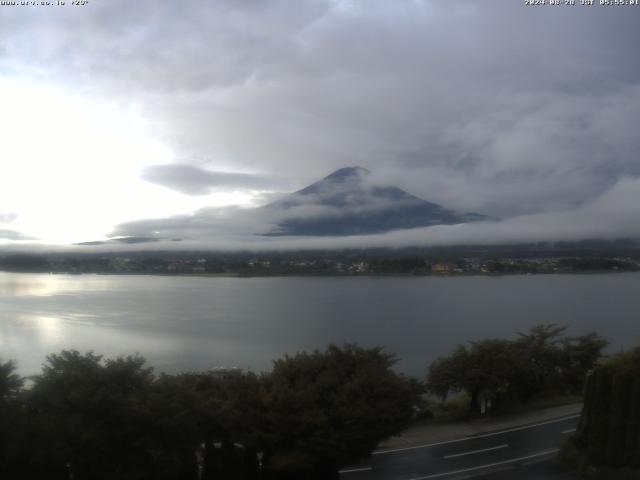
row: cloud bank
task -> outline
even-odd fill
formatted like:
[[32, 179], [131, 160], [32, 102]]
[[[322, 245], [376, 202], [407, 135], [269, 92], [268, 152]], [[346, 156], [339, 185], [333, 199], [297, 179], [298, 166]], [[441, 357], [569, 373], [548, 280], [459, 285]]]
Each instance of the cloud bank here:
[[22, 241], [31, 240], [35, 240], [35, 238], [29, 236], [17, 231], [8, 229], [0, 229], [0, 240]]
[[[120, 225], [112, 235], [155, 238], [158, 242], [144, 244], [144, 248], [163, 249], [183, 249], [192, 248], [234, 250], [334, 249], [339, 248], [400, 248], [412, 246], [507, 244], [538, 242], [575, 241], [586, 239], [611, 240], [621, 238], [640, 238], [640, 225], [638, 214], [637, 200], [640, 196], [640, 180], [633, 178], [624, 178], [598, 198], [577, 208], [558, 212], [530, 214], [499, 220], [401, 230], [381, 234], [340, 237], [267, 237], [260, 234], [270, 230], [284, 218], [271, 215], [263, 209], [207, 209], [188, 215], [162, 219], [136, 221]], [[182, 241], [178, 243], [166, 241], [173, 237], [179, 237]]]
[[8, 224], [11, 223], [17, 218], [17, 214], [12, 212], [8, 212], [6, 213], [0, 212], [0, 223]]
[[[510, 220], [497, 223], [428, 229], [379, 238], [397, 242], [455, 242], [467, 236], [478, 241], [551, 237], [622, 236], [634, 234], [640, 211], [636, 186], [640, 175], [638, 123], [640, 113], [639, 9], [631, 7], [524, 7], [521, 2], [463, 0], [451, 3], [432, 0], [309, 0], [191, 1], [188, 8], [179, 2], [113, 0], [95, 3], [73, 14], [67, 9], [4, 8], [0, 23], [0, 74], [19, 74], [61, 85], [72, 82], [87, 94], [138, 107], [145, 118], [152, 119], [154, 134], [174, 152], [175, 163], [152, 166], [140, 174], [143, 179], [194, 197], [219, 190], [280, 191], [303, 186], [337, 168], [356, 164], [420, 197], [460, 211], [474, 211]], [[273, 220], [244, 212], [232, 221], [228, 213], [206, 209], [167, 220], [143, 220], [116, 227], [116, 231], [168, 231], [181, 237], [214, 239], [270, 224]]]
[[284, 180], [265, 175], [211, 171], [191, 164], [172, 164], [156, 165], [148, 167], [142, 172], [142, 178], [149, 182], [158, 184], [188, 195], [206, 195], [213, 191], [240, 190], [272, 190], [282, 185]]

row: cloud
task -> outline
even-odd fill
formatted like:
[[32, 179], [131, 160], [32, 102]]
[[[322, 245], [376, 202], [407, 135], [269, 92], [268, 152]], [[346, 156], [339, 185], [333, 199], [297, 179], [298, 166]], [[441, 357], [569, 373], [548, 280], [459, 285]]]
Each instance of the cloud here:
[[4, 229], [0, 229], [0, 239], [16, 241], [29, 240], [35, 240], [35, 238], [25, 235], [17, 231], [13, 230]]
[[399, 248], [413, 246], [508, 244], [550, 241], [577, 241], [585, 239], [597, 239], [640, 238], [640, 225], [637, 221], [638, 215], [637, 200], [640, 196], [640, 178], [628, 177], [622, 179], [600, 196], [592, 201], [573, 209], [555, 212], [523, 215], [502, 220], [450, 225], [443, 225], [395, 231], [381, 234], [340, 237], [267, 237], [260, 235], [285, 218], [265, 209], [207, 209], [188, 216], [179, 216], [165, 219], [143, 220], [120, 225], [113, 234], [125, 236], [165, 238], [180, 235], [183, 240], [179, 245], [160, 241], [152, 248], [186, 249], [194, 248], [237, 250], [375, 248]]
[[178, 215], [167, 218], [147, 219], [129, 222], [119, 225], [110, 233], [109, 237], [159, 238], [178, 238], [190, 240], [212, 239], [218, 237], [249, 236], [262, 234], [270, 230], [277, 219], [263, 209], [255, 208], [221, 207], [223, 208], [205, 208], [188, 215]]
[[[636, 16], [627, 8], [594, 7], [525, 8], [520, 2], [461, 0], [453, 3], [431, 0], [305, 0], [193, 1], [188, 8], [177, 2], [111, 0], [96, 3], [72, 15], [65, 9], [6, 8], [0, 20], [0, 72], [23, 72], [44, 81], [78, 85], [87, 93], [138, 107], [145, 118], [152, 119], [154, 135], [172, 148], [176, 158], [198, 159], [148, 168], [144, 179], [193, 196], [223, 189], [281, 189], [274, 177], [224, 172], [265, 172], [288, 177], [292, 187], [300, 187], [342, 166], [357, 164], [369, 168], [377, 176], [420, 197], [453, 209], [521, 219], [499, 223], [510, 231], [536, 232], [524, 224], [531, 222], [547, 235], [546, 222], [557, 221], [559, 232], [568, 228], [558, 220], [567, 212], [584, 212], [640, 174], [638, 119], [640, 115], [640, 56], [636, 55], [640, 35]], [[191, 233], [236, 228], [236, 223], [206, 209], [160, 224], [175, 231], [182, 225]], [[444, 238], [468, 227], [429, 230], [429, 238]], [[619, 229], [606, 235], [621, 234], [629, 229], [606, 218], [605, 225]], [[251, 215], [243, 213], [239, 222], [251, 231]], [[139, 229], [148, 224], [133, 222], [126, 228]], [[574, 231], [590, 232], [581, 222]], [[261, 227], [270, 222], [257, 215]]]
[[161, 185], [188, 195], [207, 195], [213, 191], [236, 190], [271, 190], [283, 184], [283, 181], [272, 176], [241, 173], [236, 173], [212, 171], [188, 164], [166, 164], [147, 167], [141, 175], [144, 180]]
[[14, 221], [15, 221], [18, 216], [16, 213], [10, 212], [5, 212], [7, 213], [0, 212], [0, 223], [8, 224], [13, 222]]

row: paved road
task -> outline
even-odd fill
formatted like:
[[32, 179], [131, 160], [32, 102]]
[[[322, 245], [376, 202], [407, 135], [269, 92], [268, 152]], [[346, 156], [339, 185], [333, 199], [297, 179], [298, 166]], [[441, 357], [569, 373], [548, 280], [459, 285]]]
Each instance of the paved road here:
[[[423, 480], [438, 479], [449, 480], [462, 477], [500, 478], [499, 471], [525, 466], [525, 470], [531, 471], [530, 465], [552, 458], [568, 435], [575, 431], [579, 415], [572, 415], [556, 419], [458, 439], [415, 446], [377, 451], [368, 459], [361, 464], [344, 468], [340, 473], [343, 480]], [[492, 472], [498, 472], [497, 476], [487, 475]], [[546, 478], [545, 476], [529, 478]]]
[[506, 467], [500, 471], [492, 473], [473, 476], [474, 480], [567, 480], [581, 480], [585, 479], [576, 473], [563, 472], [551, 459], [545, 461], [524, 465], [514, 465]]

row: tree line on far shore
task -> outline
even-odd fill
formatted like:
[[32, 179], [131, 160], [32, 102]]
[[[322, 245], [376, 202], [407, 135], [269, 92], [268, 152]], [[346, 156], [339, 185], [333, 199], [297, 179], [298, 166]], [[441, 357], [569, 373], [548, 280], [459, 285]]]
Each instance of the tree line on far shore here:
[[14, 362], [0, 362], [0, 478], [67, 480], [84, 480], [335, 479], [339, 468], [368, 456], [379, 442], [404, 430], [413, 421], [426, 393], [438, 396], [444, 401], [450, 393], [466, 392], [470, 399], [470, 414], [484, 413], [487, 408], [500, 409], [547, 394], [580, 393], [586, 373], [597, 363], [606, 342], [595, 333], [578, 337], [560, 337], [565, 328], [542, 324], [513, 340], [489, 339], [458, 347], [451, 355], [433, 362], [424, 383], [393, 371], [396, 358], [379, 347], [366, 349], [355, 345], [329, 346], [325, 351], [303, 352], [276, 360], [271, 371], [259, 375], [240, 371], [214, 371], [156, 375], [139, 355], [107, 359], [90, 352], [65, 351], [48, 357], [39, 374], [26, 380], [17, 374]]

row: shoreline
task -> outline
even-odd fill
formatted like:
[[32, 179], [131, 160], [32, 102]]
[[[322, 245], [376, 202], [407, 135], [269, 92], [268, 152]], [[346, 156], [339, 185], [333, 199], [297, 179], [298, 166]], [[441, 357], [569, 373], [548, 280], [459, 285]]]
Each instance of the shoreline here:
[[286, 277], [327, 278], [382, 278], [386, 277], [397, 278], [459, 278], [478, 277], [487, 278], [522, 276], [532, 276], [579, 275], [626, 274], [640, 273], [640, 269], [634, 270], [601, 270], [579, 271], [539, 272], [482, 273], [449, 273], [445, 274], [433, 273], [318, 273], [237, 273], [230, 272], [220, 273], [178, 273], [144, 272], [81, 272], [59, 271], [30, 271], [4, 270], [0, 269], [0, 273], [46, 275], [65, 275], [74, 276], [89, 275], [112, 276], [146, 276], [179, 277], [224, 278], [282, 278]]

